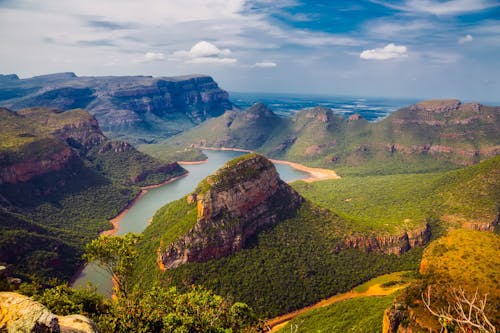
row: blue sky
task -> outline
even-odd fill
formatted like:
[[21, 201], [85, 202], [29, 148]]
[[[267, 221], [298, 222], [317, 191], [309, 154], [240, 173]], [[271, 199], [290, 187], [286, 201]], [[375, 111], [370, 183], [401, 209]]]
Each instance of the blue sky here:
[[354, 1], [244, 0], [147, 0], [143, 1], [131, 0], [0, 0], [0, 73], [16, 73], [23, 77], [70, 70], [80, 75], [140, 75], [169, 76], [196, 73], [211, 74], [224, 89], [232, 91], [277, 92], [367, 96], [434, 98], [456, 97], [465, 100], [500, 102], [500, 0], [406, 0], [394, 1], [376, 0]]

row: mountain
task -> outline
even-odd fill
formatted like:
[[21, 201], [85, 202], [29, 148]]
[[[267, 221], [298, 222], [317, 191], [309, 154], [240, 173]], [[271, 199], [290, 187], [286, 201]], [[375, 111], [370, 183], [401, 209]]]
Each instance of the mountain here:
[[[338, 292], [343, 292], [375, 276], [397, 270], [417, 268], [421, 251], [419, 245], [425, 244], [427, 238], [403, 247], [398, 238], [394, 242], [389, 238], [378, 248], [356, 248], [345, 246], [345, 233], [355, 228], [355, 222], [345, 219], [305, 199], [280, 179], [272, 163], [261, 155], [248, 154], [229, 162], [214, 174], [203, 180], [191, 194], [160, 209], [144, 232], [144, 236], [139, 245], [139, 258], [135, 266], [134, 281], [143, 288], [160, 281], [166, 286], [176, 285], [180, 288], [194, 284], [203, 285], [226, 297], [247, 303], [255, 309], [260, 316], [275, 315], [302, 307]], [[398, 251], [384, 250], [398, 247]]]
[[169, 244], [164, 240], [158, 251], [158, 259], [161, 269], [175, 268], [182, 264], [193, 262], [202, 262], [227, 256], [232, 254], [244, 248], [246, 242], [260, 229], [273, 225], [288, 216], [292, 215], [304, 200], [293, 189], [280, 179], [276, 170], [271, 162], [259, 155], [252, 154], [234, 160], [229, 164], [204, 180], [187, 199], [188, 204], [196, 206], [196, 223], [189, 231], [174, 242]]
[[84, 245], [104, 230], [111, 228], [108, 220], [128, 205], [140, 191], [140, 186], [160, 183], [185, 172], [178, 164], [161, 162], [138, 151], [128, 143], [120, 141], [110, 141], [101, 131], [94, 117], [82, 109], [63, 111], [45, 108], [35, 108], [23, 109], [16, 112], [0, 107], [0, 121], [2, 128], [0, 135], [0, 247], [0, 262], [7, 264], [17, 276], [27, 277], [31, 274], [43, 278], [56, 277], [67, 279], [77, 268]]
[[191, 128], [209, 118], [221, 115], [227, 110], [234, 108], [229, 101], [227, 92], [219, 88], [217, 84], [211, 77], [203, 75], [192, 75], [176, 77], [127, 76], [99, 77], [79, 77], [72, 73], [60, 73], [20, 79], [15, 75], [0, 75], [0, 105], [15, 110], [31, 107], [48, 107], [63, 110], [83, 108], [90, 112], [98, 121], [101, 128], [110, 138], [119, 138], [135, 143], [154, 141], [159, 138], [165, 138]]
[[301, 111], [291, 118], [279, 118], [263, 105], [258, 104], [236, 116], [231, 112], [202, 124], [195, 128], [158, 144], [157, 150], [164, 146], [179, 150], [184, 147], [197, 146], [223, 147], [252, 149], [271, 157], [304, 163], [315, 166], [333, 168], [341, 174], [378, 174], [428, 172], [454, 168], [473, 164], [500, 153], [500, 107], [490, 107], [475, 103], [462, 103], [457, 100], [436, 100], [423, 102], [400, 109], [381, 121], [371, 123], [356, 115], [346, 118], [327, 109], [319, 107]]

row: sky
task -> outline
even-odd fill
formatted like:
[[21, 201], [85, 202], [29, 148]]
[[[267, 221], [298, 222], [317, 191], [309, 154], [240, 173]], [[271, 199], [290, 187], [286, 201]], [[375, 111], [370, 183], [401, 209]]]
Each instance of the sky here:
[[224, 90], [246, 92], [276, 92], [357, 96], [404, 97], [428, 99], [453, 97], [468, 101], [500, 101], [500, 0], [494, 0], [366, 0], [362, 1], [242, 0], [0, 0], [0, 74], [15, 73], [22, 77], [69, 71], [81, 76], [124, 75], [172, 76], [198, 73], [211, 75]]

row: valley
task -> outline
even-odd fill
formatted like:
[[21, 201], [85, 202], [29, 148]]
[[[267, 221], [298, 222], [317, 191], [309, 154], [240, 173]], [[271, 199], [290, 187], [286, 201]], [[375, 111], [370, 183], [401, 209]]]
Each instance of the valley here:
[[[246, 307], [258, 318], [286, 331], [300, 326], [304, 330], [348, 327], [373, 332], [403, 324], [395, 319], [410, 315], [412, 327], [439, 328], [413, 294], [425, 292], [423, 286], [436, 284], [424, 270], [436, 244], [458, 230], [475, 230], [497, 237], [500, 169], [498, 131], [499, 108], [450, 100], [422, 102], [399, 110], [374, 123], [352, 115], [347, 118], [320, 107], [299, 111], [289, 117], [278, 116], [264, 104], [256, 104], [245, 110], [231, 110], [205, 118], [199, 125], [155, 144], [136, 140], [138, 131], [129, 129], [137, 148], [128, 142], [109, 140], [92, 114], [80, 109], [62, 111], [46, 108], [2, 109], [1, 193], [2, 235], [0, 259], [23, 282], [43, 281], [44, 288], [35, 287], [33, 296], [45, 300], [44, 290], [54, 292], [50, 284], [53, 276], [65, 281], [82, 265], [81, 255], [89, 250], [89, 244], [129, 242], [130, 258], [115, 268], [124, 272], [122, 284], [112, 284], [110, 270], [97, 262], [90, 263], [72, 279], [72, 286], [83, 293], [89, 281], [100, 295], [114, 295], [107, 310], [85, 313], [97, 322], [109, 316], [119, 318], [130, 301], [142, 312], [143, 292], [164, 294], [171, 287], [180, 298], [208, 292]], [[411, 282], [400, 283], [399, 271], [410, 271]], [[160, 325], [151, 318], [143, 320], [141, 325]], [[345, 320], [327, 319], [347, 312]], [[450, 283], [444, 274], [436, 285]], [[265, 328], [253, 321], [251, 331]], [[387, 287], [363, 287], [388, 282]], [[380, 282], [388, 273], [391, 281]], [[402, 312], [394, 305], [405, 304]], [[493, 274], [481, 279], [483, 285]], [[113, 258], [113, 266], [122, 261]], [[124, 317], [117, 325], [126, 325]], [[25, 247], [16, 247], [22, 241]]]

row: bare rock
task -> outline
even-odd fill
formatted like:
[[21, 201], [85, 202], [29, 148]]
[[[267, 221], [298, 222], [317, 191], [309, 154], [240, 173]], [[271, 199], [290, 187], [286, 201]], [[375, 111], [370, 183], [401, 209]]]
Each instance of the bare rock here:
[[39, 303], [34, 301], [28, 297], [16, 293], [8, 292], [0, 292], [0, 331], [15, 332], [60, 332], [57, 316], [51, 313], [46, 307]]
[[360, 235], [358, 236], [349, 236], [345, 238], [344, 243], [340, 245], [339, 250], [342, 248], [357, 248], [369, 252], [380, 252], [388, 254], [401, 254], [415, 247], [427, 244], [430, 240], [431, 232], [429, 223], [426, 223], [424, 227], [413, 229], [415, 230], [404, 231], [401, 235], [373, 236]]
[[86, 317], [81, 315], [70, 315], [68, 316], [62, 316], [58, 317], [60, 329], [61, 333], [93, 333], [99, 331], [97, 327], [93, 321]]
[[100, 332], [93, 321], [84, 316], [78, 315], [62, 316], [58, 317], [52, 313], [43, 305], [26, 296], [17, 293], [9, 292], [0, 292], [0, 332], [19, 333], [96, 333]]

